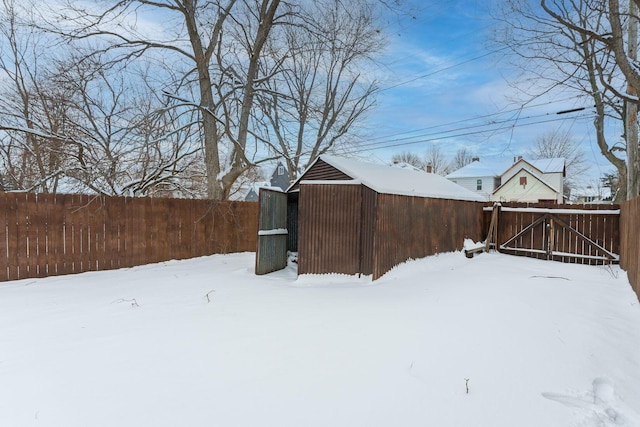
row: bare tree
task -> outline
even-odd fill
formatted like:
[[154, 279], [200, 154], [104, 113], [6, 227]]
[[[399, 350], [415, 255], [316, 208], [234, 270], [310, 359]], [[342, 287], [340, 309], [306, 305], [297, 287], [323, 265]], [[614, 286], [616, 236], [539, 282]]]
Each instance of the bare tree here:
[[425, 170], [426, 166], [425, 159], [414, 153], [407, 151], [402, 151], [404, 152], [397, 153], [392, 156], [392, 161], [395, 163], [405, 163], [422, 170]]
[[[190, 106], [198, 112], [201, 125], [208, 196], [215, 199], [227, 198], [238, 179], [258, 164], [277, 158], [284, 158], [292, 177], [321, 154], [352, 142], [348, 137], [354, 126], [373, 105], [376, 82], [362, 71], [382, 47], [383, 35], [375, 20], [378, 7], [395, 10], [395, 5], [379, 0], [357, 0], [353, 2], [334, 0], [294, 3], [277, 0], [171, 0], [164, 2], [145, 0], [113, 2], [97, 14], [70, 0], [70, 7], [58, 14], [61, 19], [51, 29], [73, 41], [92, 40], [100, 46], [95, 52], [110, 51], [113, 58], [140, 58], [170, 60], [174, 66], [172, 81], [165, 84], [176, 108]], [[162, 13], [164, 30], [159, 34], [147, 34], [137, 23], [154, 12]]]
[[75, 182], [77, 190], [88, 189], [101, 194], [118, 195], [178, 194], [183, 195], [181, 190], [189, 187], [185, 182], [185, 171], [192, 168], [199, 147], [192, 109], [181, 110], [167, 107], [166, 97], [158, 96], [147, 84], [149, 77], [141, 73], [134, 75], [125, 70], [127, 63], [114, 63], [95, 55], [90, 58], [74, 58], [58, 64], [55, 79], [57, 85], [73, 95], [73, 114], [66, 117], [74, 123], [74, 135], [67, 135], [67, 139], [73, 142], [73, 149], [67, 153], [68, 158], [73, 159], [74, 168], [69, 168], [66, 175]]
[[439, 146], [431, 144], [427, 150], [425, 154], [424, 161], [426, 165], [430, 165], [433, 173], [444, 176], [451, 172], [449, 165], [449, 162]]
[[567, 178], [565, 180], [565, 191], [568, 195], [571, 189], [579, 185], [585, 173], [589, 168], [589, 166], [584, 153], [568, 132], [551, 131], [538, 137], [532, 150], [531, 155], [534, 159], [547, 158], [564, 158]]
[[376, 85], [361, 71], [373, 62], [372, 56], [381, 50], [384, 45], [380, 31], [376, 24], [373, 5], [366, 1], [345, 2], [334, 0], [323, 0], [305, 4], [302, 13], [304, 19], [302, 23], [293, 22], [282, 28], [278, 38], [274, 38], [270, 46], [270, 51], [283, 50], [287, 53], [281, 73], [267, 82], [268, 89], [261, 92], [258, 97], [264, 121], [265, 141], [269, 141], [270, 151], [285, 160], [292, 180], [296, 178], [298, 171], [304, 169], [320, 155], [350, 141], [346, 137], [356, 124], [374, 104]]
[[[617, 169], [618, 175], [627, 180], [626, 143], [607, 140], [605, 129], [609, 120], [628, 122], [622, 102], [633, 101], [634, 97], [626, 95], [625, 80], [635, 81], [634, 72], [630, 69], [627, 56], [623, 54], [624, 44], [623, 15], [616, 1], [605, 0], [549, 1], [541, 0], [539, 9], [526, 0], [506, 0], [498, 17], [504, 25], [497, 38], [500, 43], [510, 48], [513, 53], [523, 59], [520, 66], [531, 81], [525, 93], [530, 100], [555, 90], [568, 90], [573, 93], [589, 96], [595, 107], [594, 125], [596, 140], [602, 154]], [[617, 201], [626, 200], [626, 191], [619, 191]], [[524, 83], [520, 82], [519, 87], [524, 88]]]
[[35, 29], [25, 24], [24, 17], [28, 12], [12, 0], [3, 0], [0, 6], [0, 55], [0, 73], [4, 75], [0, 99], [0, 155], [2, 159], [3, 186], [13, 189], [45, 192], [56, 192], [60, 177], [68, 166], [64, 155], [68, 141], [63, 135], [69, 131], [65, 113], [69, 110], [68, 95], [50, 82], [46, 73], [48, 62], [46, 38]]
[[472, 162], [475, 155], [469, 150], [465, 147], [458, 149], [452, 160], [450, 165], [450, 169], [454, 171], [463, 167]]
[[[70, 0], [67, 8], [47, 11], [47, 16], [55, 16], [55, 20], [49, 19], [48, 30], [73, 41], [93, 40], [97, 47], [91, 54], [111, 53], [112, 61], [144, 57], [150, 60], [169, 60], [175, 67], [176, 80], [167, 84], [172, 90], [167, 91], [175, 108], [189, 106], [198, 113], [203, 144], [208, 196], [213, 199], [227, 198], [235, 180], [244, 172], [253, 166], [246, 155], [250, 120], [256, 92], [265, 76], [260, 75], [262, 52], [272, 28], [289, 13], [289, 8], [278, 0], [173, 0], [159, 2], [152, 0], [114, 1], [95, 13], [94, 8], [84, 8], [80, 3]], [[139, 25], [147, 16], [156, 13], [162, 16], [164, 29], [158, 34], [151, 34]], [[221, 150], [227, 148], [227, 154], [223, 156]]]
[[[73, 59], [63, 58], [44, 79], [30, 78], [29, 93], [38, 87], [65, 91], [41, 93], [51, 103], [37, 108], [42, 117], [63, 118], [66, 128], [59, 135], [42, 125], [31, 129], [19, 122], [0, 124], [6, 130], [19, 129], [18, 133], [7, 134], [5, 169], [27, 171], [19, 180], [43, 185], [65, 177], [65, 183], [107, 194], [164, 194], [175, 191], [197, 194], [199, 183], [206, 182], [206, 197], [226, 200], [244, 175], [250, 175], [259, 163], [284, 156], [292, 173], [323, 152], [349, 143], [348, 133], [373, 104], [376, 83], [361, 71], [382, 43], [382, 34], [374, 23], [376, 3], [393, 10], [390, 3], [378, 0], [360, 0], [350, 3], [334, 0], [296, 4], [278, 0], [136, 0], [126, 1], [110, 0], [87, 7], [79, 0], [67, 0], [58, 4], [32, 4], [31, 30], [44, 30], [49, 40], [57, 42]], [[33, 116], [33, 96], [21, 88], [23, 110], [8, 109]], [[47, 151], [47, 158], [34, 158], [44, 144], [40, 139], [56, 149]], [[154, 68], [154, 75], [136, 76], [130, 69], [137, 69]], [[52, 101], [62, 113], [48, 114]], [[61, 154], [62, 163], [56, 164], [53, 153]], [[194, 151], [194, 141], [201, 141], [200, 151]], [[161, 16], [162, 26], [149, 20]]]
[[626, 183], [622, 182], [619, 177], [616, 173], [605, 173], [600, 179], [601, 184], [602, 188], [609, 188], [610, 197], [604, 199], [611, 201], [617, 200], [617, 195], [621, 190], [621, 186], [625, 186]]

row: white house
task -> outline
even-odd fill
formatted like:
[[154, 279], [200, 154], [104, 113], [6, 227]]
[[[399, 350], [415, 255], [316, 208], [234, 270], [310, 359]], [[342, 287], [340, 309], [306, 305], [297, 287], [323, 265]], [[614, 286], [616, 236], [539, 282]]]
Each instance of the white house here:
[[500, 174], [504, 169], [503, 165], [485, 163], [480, 161], [476, 156], [472, 162], [461, 168], [445, 176], [449, 180], [465, 188], [478, 194], [486, 200], [491, 200], [492, 193], [500, 184]]
[[511, 201], [536, 203], [540, 202], [563, 203], [564, 179], [566, 175], [565, 162], [564, 158], [557, 158], [541, 159], [529, 161], [520, 158], [501, 175], [501, 185], [493, 191], [492, 200], [497, 201]]
[[506, 164], [502, 162], [481, 162], [479, 158], [474, 158], [471, 163], [449, 174], [446, 178], [480, 195], [486, 200], [502, 201], [539, 202], [547, 202], [562, 203], [564, 199], [565, 160], [561, 158], [550, 158], [527, 161], [520, 157], [515, 159], [513, 164]]
[[610, 203], [613, 197], [610, 187], [605, 187], [596, 183], [592, 183], [581, 187], [572, 188], [571, 193], [571, 199], [572, 203]]

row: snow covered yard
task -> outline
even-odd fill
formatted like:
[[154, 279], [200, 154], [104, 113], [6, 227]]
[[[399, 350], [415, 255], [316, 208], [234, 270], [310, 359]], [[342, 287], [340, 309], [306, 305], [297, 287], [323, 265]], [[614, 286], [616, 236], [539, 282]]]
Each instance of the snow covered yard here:
[[0, 284], [0, 426], [471, 426], [640, 426], [640, 308], [623, 272], [617, 269], [571, 265], [488, 253], [468, 259], [459, 251], [406, 263], [375, 282], [344, 276], [307, 276], [297, 279], [291, 269], [265, 276], [253, 276], [254, 254], [246, 253], [169, 262], [130, 269]]

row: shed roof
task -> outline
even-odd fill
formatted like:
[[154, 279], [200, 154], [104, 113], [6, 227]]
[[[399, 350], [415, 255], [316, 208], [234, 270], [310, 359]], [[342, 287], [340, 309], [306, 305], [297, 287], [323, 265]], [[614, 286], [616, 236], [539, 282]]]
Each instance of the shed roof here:
[[358, 180], [368, 187], [379, 193], [445, 199], [479, 201], [485, 201], [481, 196], [456, 184], [441, 176], [426, 172], [394, 167], [378, 164], [372, 164], [345, 158], [327, 155], [323, 155], [318, 158], [357, 181]]

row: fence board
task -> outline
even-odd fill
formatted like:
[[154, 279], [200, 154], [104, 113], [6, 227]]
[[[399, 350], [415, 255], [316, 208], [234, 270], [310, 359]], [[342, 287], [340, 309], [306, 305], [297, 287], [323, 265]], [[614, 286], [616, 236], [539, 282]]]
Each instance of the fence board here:
[[640, 239], [638, 239], [638, 230], [640, 230], [640, 197], [627, 201], [621, 206], [620, 226], [621, 244], [621, 267], [627, 272], [627, 276], [632, 288], [640, 300]]
[[4, 263], [4, 268], [0, 268], [0, 281], [8, 280], [8, 259], [9, 254], [8, 247], [8, 234], [7, 230], [8, 226], [8, 222], [7, 197], [5, 193], [0, 193], [0, 263]]
[[[601, 264], [609, 261], [610, 253], [619, 254], [621, 250], [618, 209], [618, 205], [558, 205], [548, 206], [540, 204], [502, 203], [498, 231], [500, 245], [507, 242], [519, 233], [523, 233], [502, 248], [509, 253], [543, 259], [551, 259], [564, 262], [588, 264]], [[484, 214], [484, 223], [487, 224], [492, 212], [488, 209]], [[527, 230], [525, 229], [539, 219], [544, 221]]]
[[18, 240], [17, 239], [16, 254], [16, 272], [17, 278], [29, 277], [27, 273], [27, 261], [28, 255], [27, 250], [27, 246], [29, 231], [29, 227], [27, 209], [27, 194], [20, 194], [16, 199], [16, 232]]
[[[0, 281], [74, 273], [93, 270], [106, 270], [169, 260], [189, 258], [217, 253], [256, 250], [256, 239], [258, 204], [250, 202], [217, 202], [183, 199], [141, 199], [118, 197], [54, 194], [0, 193]], [[213, 207], [219, 211], [214, 217]]]
[[68, 214], [69, 204], [71, 203], [72, 195], [60, 195], [58, 199], [59, 204], [56, 209], [60, 212], [62, 221], [61, 226], [58, 230], [58, 234], [60, 238], [60, 244], [61, 262], [59, 266], [59, 274], [68, 274], [72, 273], [72, 258], [71, 245], [72, 241], [71, 236], [71, 232], [72, 226], [69, 220]]
[[47, 221], [46, 216], [46, 195], [36, 195], [30, 199], [29, 208], [32, 231], [32, 236], [29, 244], [30, 248], [31, 274], [32, 277], [45, 277], [47, 264], [45, 255], [46, 251], [46, 225]]

